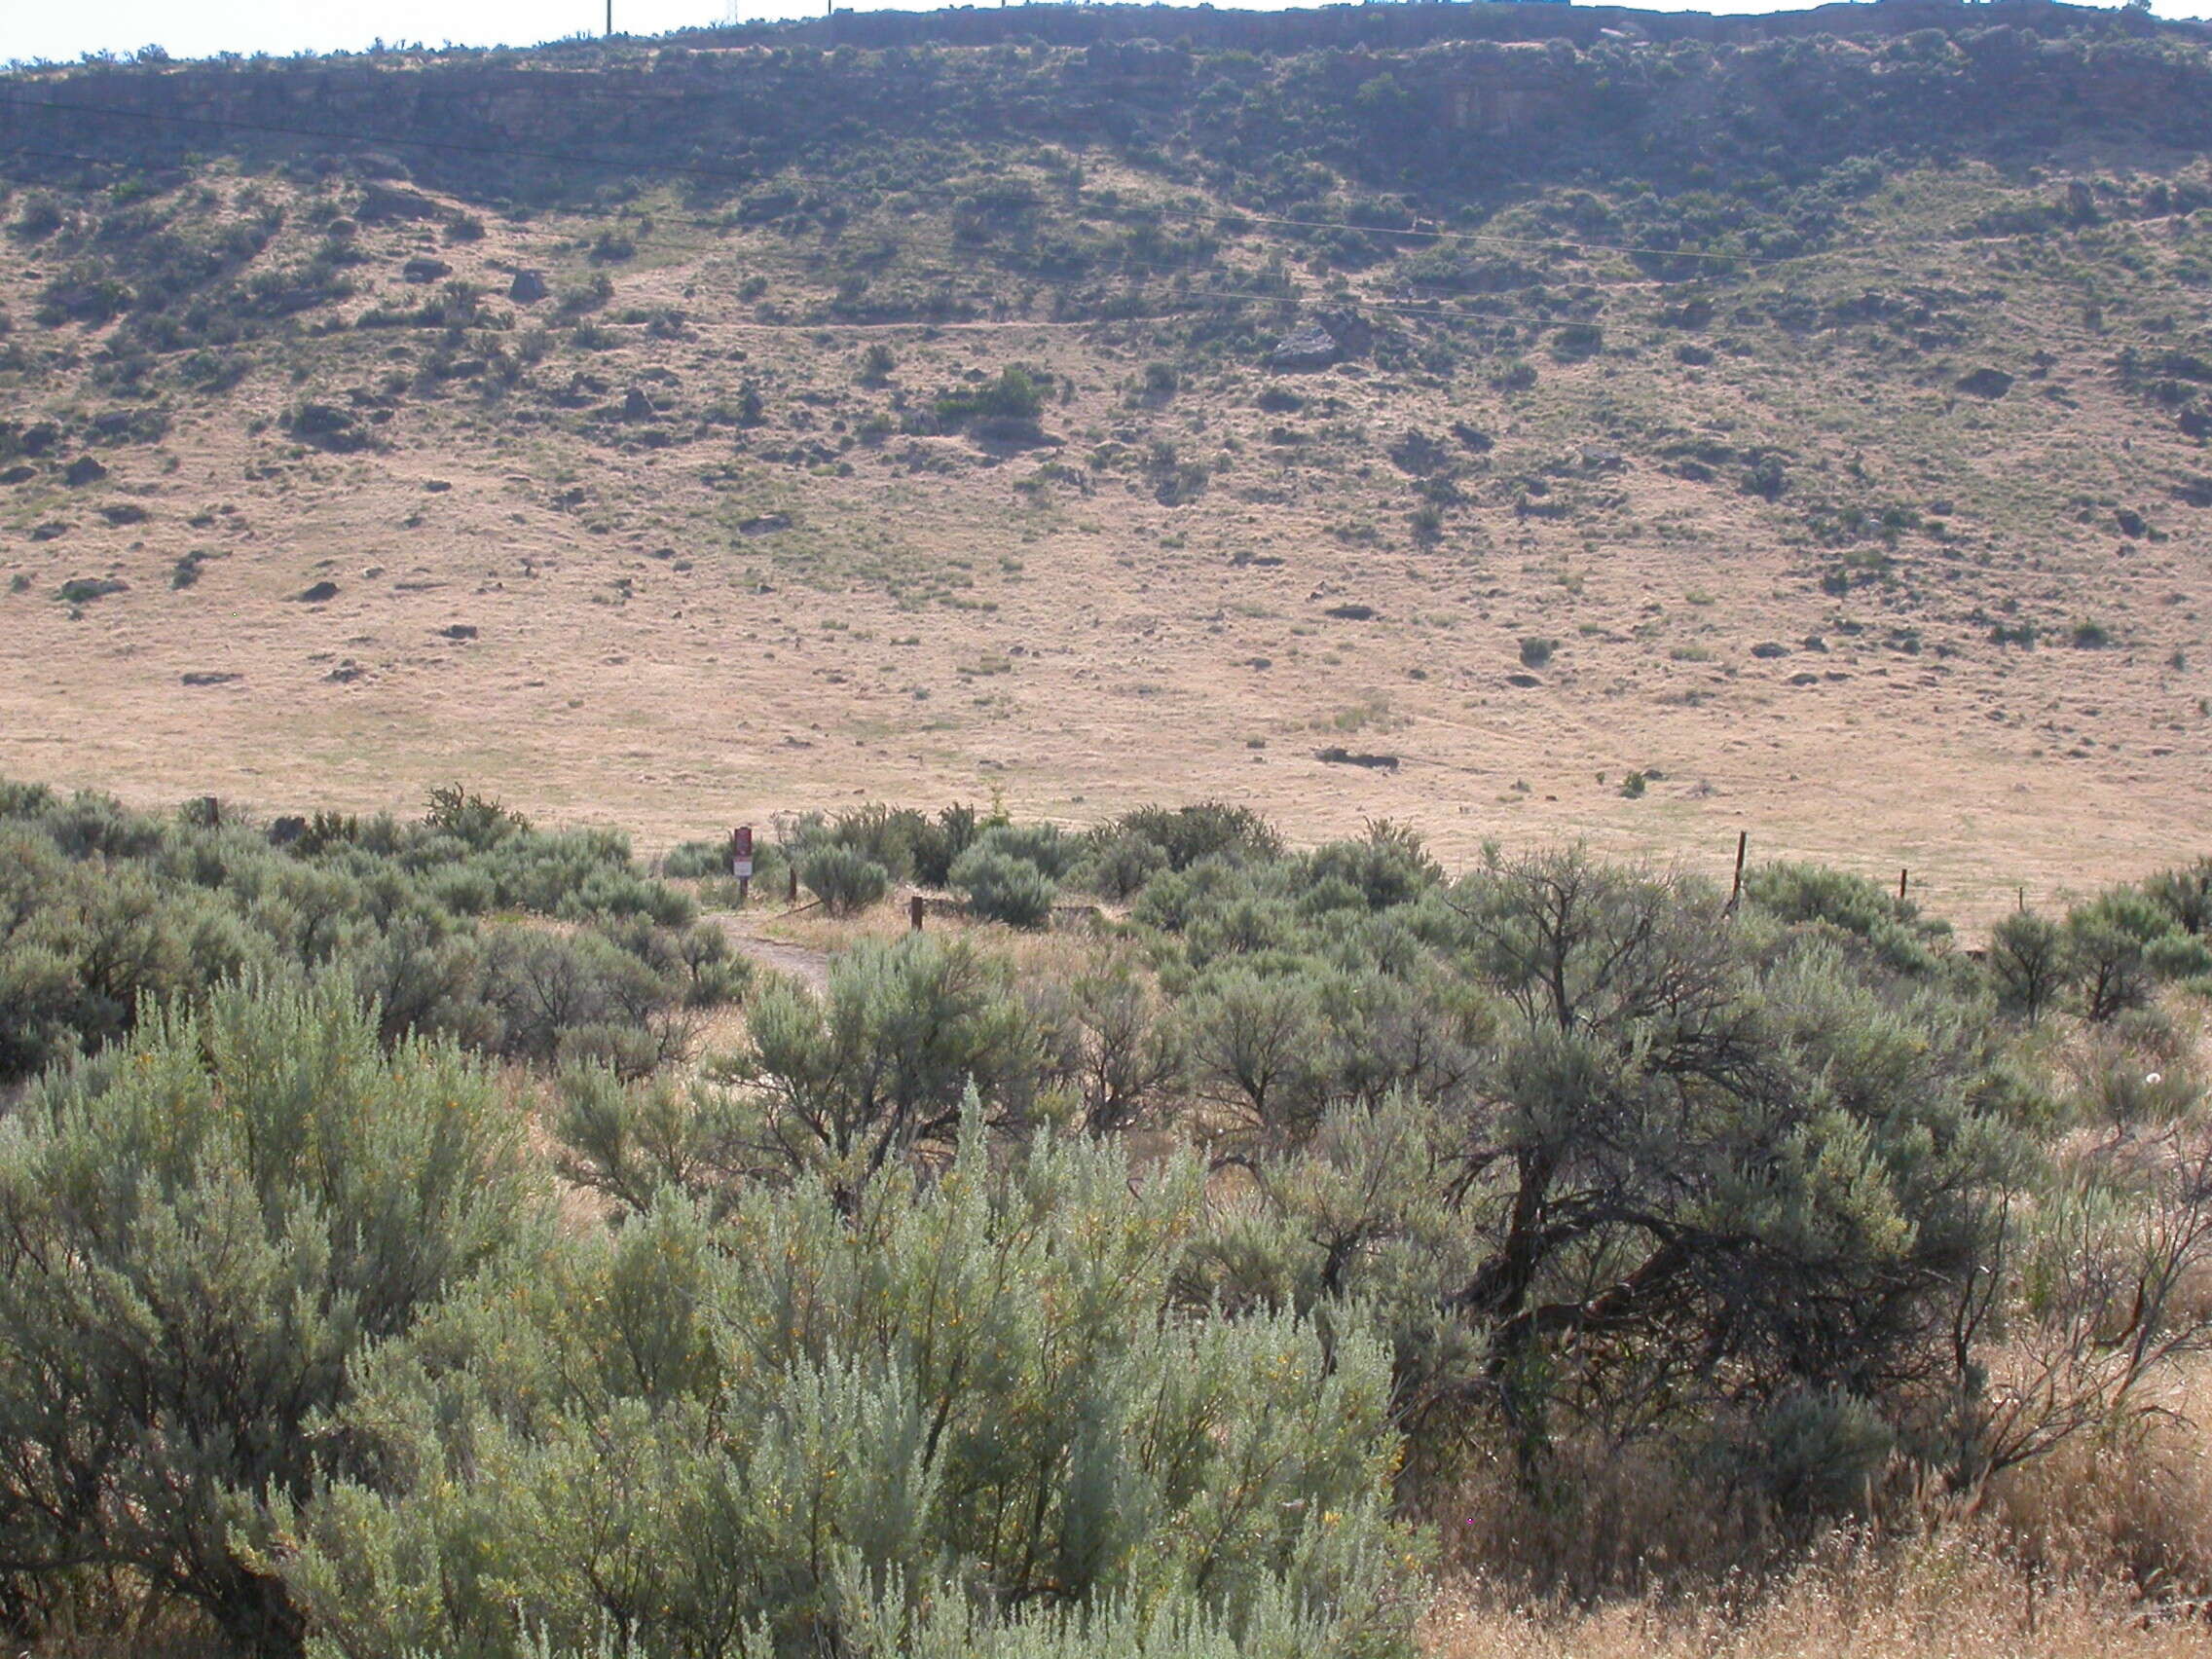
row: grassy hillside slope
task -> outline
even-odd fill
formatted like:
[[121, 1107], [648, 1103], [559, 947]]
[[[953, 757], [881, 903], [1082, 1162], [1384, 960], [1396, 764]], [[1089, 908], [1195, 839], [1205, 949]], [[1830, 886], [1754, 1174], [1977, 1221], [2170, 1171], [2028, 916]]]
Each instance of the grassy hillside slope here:
[[1724, 862], [1734, 838], [1914, 877], [1938, 906], [1970, 918], [2164, 863], [2212, 804], [2204, 623], [2212, 370], [2212, 63], [2196, 32], [2056, 8], [1901, 11], [1887, 32], [1683, 37], [1677, 24], [1562, 18], [1562, 38], [1272, 50], [1104, 41], [820, 48], [798, 30], [510, 55], [21, 71], [0, 87], [0, 769], [163, 800], [198, 793], [381, 807], [461, 775], [538, 810], [676, 833], [804, 801], [1000, 793], [1023, 810], [1085, 820], [1141, 798], [1235, 797], [1311, 835], [1409, 818], [1448, 852], [1569, 835]]

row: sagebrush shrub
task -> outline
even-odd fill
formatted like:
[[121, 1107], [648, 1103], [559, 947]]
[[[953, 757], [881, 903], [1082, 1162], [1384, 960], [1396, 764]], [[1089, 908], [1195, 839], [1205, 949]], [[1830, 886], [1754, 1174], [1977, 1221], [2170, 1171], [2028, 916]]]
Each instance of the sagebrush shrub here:
[[2075, 972], [2063, 927], [2035, 912], [2018, 911], [2002, 918], [1993, 928], [1984, 965], [1996, 991], [2000, 1008], [2034, 1023], [2055, 1005]]
[[934, 1180], [892, 1170], [857, 1197], [822, 1180], [746, 1191], [719, 1224], [671, 1193], [623, 1229], [562, 1250], [535, 1280], [496, 1290], [377, 1359], [344, 1420], [400, 1476], [387, 1493], [365, 1481], [342, 1485], [303, 1515], [303, 1549], [287, 1576], [337, 1651], [524, 1655], [532, 1631], [555, 1647], [587, 1651], [611, 1629], [640, 1656], [943, 1653], [949, 1628], [981, 1630], [1012, 1608], [1017, 1630], [984, 1638], [980, 1651], [1104, 1651], [1051, 1636], [1057, 1619], [1091, 1617], [1121, 1632], [1215, 1629], [1211, 1652], [1237, 1653], [1239, 1633], [1274, 1630], [1310, 1656], [1401, 1652], [1419, 1593], [1419, 1545], [1386, 1518], [1392, 1448], [1387, 1354], [1368, 1336], [1265, 1311], [1230, 1321], [1177, 1307], [1172, 1274], [1204, 1205], [1201, 1172], [1187, 1161], [1139, 1178], [1119, 1147], [1040, 1140], [996, 1167], [976, 1111], [954, 1161]]
[[881, 865], [848, 847], [833, 842], [811, 846], [799, 854], [795, 863], [799, 880], [830, 915], [853, 915], [881, 901], [890, 887], [890, 872]]
[[988, 836], [956, 860], [949, 872], [949, 886], [962, 895], [970, 911], [978, 917], [1022, 929], [1038, 929], [1048, 924], [1058, 892], [1052, 880], [1037, 866], [994, 844]]
[[203, 1014], [155, 1014], [129, 1044], [43, 1083], [6, 1123], [0, 1145], [0, 1563], [17, 1581], [87, 1563], [122, 1567], [197, 1606], [240, 1653], [287, 1655], [301, 1651], [305, 1621], [276, 1571], [287, 1506], [307, 1500], [349, 1455], [321, 1419], [349, 1398], [352, 1364], [374, 1345], [397, 1339], [536, 1229], [539, 1210], [519, 1160], [519, 1121], [485, 1075], [449, 1046], [403, 1043], [389, 1051], [347, 985], [334, 980], [308, 994], [220, 990]]

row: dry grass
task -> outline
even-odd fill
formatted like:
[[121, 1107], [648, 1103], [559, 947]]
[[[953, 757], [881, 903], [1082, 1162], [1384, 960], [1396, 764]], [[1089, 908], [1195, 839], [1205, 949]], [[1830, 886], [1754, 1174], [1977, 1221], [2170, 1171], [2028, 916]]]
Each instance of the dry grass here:
[[[376, 385], [426, 350], [414, 331], [343, 329], [295, 343], [227, 394], [183, 400], [161, 445], [105, 451], [112, 477], [75, 492], [43, 475], [0, 497], [0, 773], [112, 788], [146, 805], [211, 792], [263, 807], [417, 808], [428, 784], [460, 775], [547, 819], [622, 824], [652, 847], [798, 806], [965, 797], [1082, 822], [1146, 799], [1236, 798], [1314, 839], [1384, 815], [1416, 823], [1455, 861], [1491, 836], [1681, 856], [1723, 876], [1739, 826], [1760, 855], [1821, 856], [1885, 877], [1906, 865], [1930, 908], [1971, 921], [2172, 861], [2181, 828], [2210, 817], [2200, 535], [2168, 486], [2199, 465], [2195, 446], [2109, 374], [2128, 308], [2086, 329], [2066, 269], [2006, 271], [2007, 308], [1960, 313], [1970, 338], [1944, 360], [1899, 356], [1844, 329], [1798, 337], [1755, 320], [1781, 278], [1750, 284], [1736, 351], [1702, 369], [1677, 364], [1648, 285], [1604, 269], [1608, 351], [1503, 394], [1479, 350], [1446, 376], [1349, 370], [1286, 380], [1244, 360], [1195, 368], [1165, 405], [1132, 406], [1125, 387], [1161, 344], [1142, 332], [1012, 319], [944, 331], [771, 324], [726, 279], [734, 268], [769, 276], [773, 303], [803, 316], [826, 280], [775, 231], [719, 228], [667, 203], [605, 314], [679, 306], [681, 337], [611, 322], [612, 350], [580, 351], [556, 327], [553, 353], [498, 399], [458, 383], [403, 392], [374, 453], [301, 452], [276, 424], [288, 404]], [[952, 435], [855, 442], [862, 422], [1013, 360], [1045, 368], [1074, 388], [1045, 414], [1057, 447], [1011, 456]], [[1949, 509], [1943, 541], [1912, 531], [1889, 554], [1896, 583], [1825, 594], [1801, 503], [1812, 497]], [[1385, 453], [1408, 427], [1445, 433], [1458, 420], [1493, 435], [1434, 548], [1409, 535], [1410, 485]], [[498, 296], [515, 264], [574, 282], [593, 223], [551, 212], [436, 254]], [[1673, 473], [1666, 447], [1684, 435], [1788, 448], [1794, 483], [1778, 503]], [[1907, 279], [1973, 289], [2009, 250], [1965, 243], [1887, 274], [1848, 252], [1788, 278], [1813, 297]], [[22, 415], [102, 403], [84, 374], [99, 331], [40, 334], [32, 369], [0, 377]], [[2004, 191], [1972, 171], [1927, 177], [1873, 210], [1941, 230]], [[636, 424], [548, 402], [578, 369], [672, 404], [650, 448]], [[424, 296], [397, 275], [427, 232], [368, 226], [364, 290], [331, 318]], [[1163, 506], [1131, 461], [1161, 439], [1216, 468], [1197, 501]], [[2029, 341], [2056, 365], [1989, 406], [1952, 396], [1945, 375], [1987, 359], [2016, 368]], [[766, 388], [767, 424], [745, 432], [702, 423], [749, 378]], [[0, 297], [26, 311], [37, 253], [0, 242]], [[2145, 238], [2139, 310], [2170, 304], [2165, 243]], [[899, 354], [889, 388], [856, 384], [857, 351], [880, 337]], [[2139, 504], [2168, 539], [2116, 543], [2112, 504]], [[107, 573], [130, 586], [70, 614], [60, 583]], [[1320, 762], [1329, 744], [1398, 754], [1395, 773]], [[1515, 685], [1521, 638], [1561, 642], [1532, 685]], [[2046, 628], [2035, 650], [1991, 643], [1991, 615]], [[2063, 628], [2093, 615], [2115, 632], [2112, 648], [2070, 649]], [[1518, 515], [1524, 481], [1544, 479], [1561, 518]], [[193, 548], [214, 552], [189, 589], [170, 590], [169, 569]], [[1309, 406], [1287, 419], [1256, 401], [1288, 384]], [[513, 337], [547, 314], [492, 300]], [[141, 504], [145, 522], [110, 527], [98, 506]], [[1591, 444], [1619, 452], [1620, 469], [1588, 474]], [[736, 528], [769, 511], [793, 515], [783, 532]], [[341, 590], [321, 605], [294, 597], [324, 578]]]
[[1589, 1610], [1539, 1609], [1497, 1601], [1476, 1580], [1448, 1586], [1425, 1623], [1423, 1649], [1432, 1659], [2169, 1659], [2212, 1653], [2212, 1629], [2195, 1617], [2149, 1617], [2129, 1595], [2085, 1578], [2051, 1580], [2010, 1562], [1985, 1532], [1965, 1532], [1889, 1547], [1861, 1536], [1839, 1535], [1776, 1587], [1737, 1600], [1725, 1592], [1672, 1601], [1656, 1596], [1613, 1602]]
[[2013, 1471], [1994, 1485], [1985, 1512], [2015, 1559], [2053, 1580], [2109, 1580], [2129, 1585], [2148, 1598], [2201, 1604], [2212, 1592], [2212, 1366], [2200, 1361], [2169, 1378], [2148, 1403], [2156, 1413], [2124, 1434], [2076, 1440], [2046, 1458]]
[[1519, 1501], [1504, 1479], [1476, 1480], [1445, 1521], [1444, 1587], [1422, 1630], [1429, 1659], [1869, 1659], [1896, 1654], [1948, 1659], [2212, 1654], [2212, 1366], [2200, 1362], [2170, 1379], [2151, 1415], [2126, 1433], [2083, 1437], [1999, 1478], [1977, 1505], [1930, 1493], [1893, 1505], [1907, 1525], [1842, 1524], [1805, 1547], [1782, 1548], [1756, 1516], [1698, 1491], [1657, 1461], [1608, 1460], [1582, 1469], [1567, 1499], [1550, 1508]]

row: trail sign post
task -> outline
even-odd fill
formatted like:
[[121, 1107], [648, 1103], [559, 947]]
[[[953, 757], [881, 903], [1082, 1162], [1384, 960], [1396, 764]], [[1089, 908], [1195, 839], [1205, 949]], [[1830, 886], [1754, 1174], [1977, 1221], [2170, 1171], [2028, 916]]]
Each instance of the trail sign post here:
[[753, 831], [751, 826], [740, 826], [731, 831], [729, 854], [731, 873], [739, 883], [739, 903], [741, 907], [748, 902], [751, 881], [754, 871], [754, 852]]

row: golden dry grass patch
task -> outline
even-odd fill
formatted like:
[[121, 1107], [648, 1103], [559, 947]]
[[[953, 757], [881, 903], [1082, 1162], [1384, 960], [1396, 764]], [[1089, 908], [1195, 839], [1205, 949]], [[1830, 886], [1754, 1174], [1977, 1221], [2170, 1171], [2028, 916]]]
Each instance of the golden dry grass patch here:
[[[613, 345], [576, 349], [572, 321], [500, 298], [508, 269], [543, 268], [558, 291], [584, 278], [591, 220], [548, 212], [457, 248], [409, 226], [363, 226], [365, 288], [340, 310], [423, 301], [397, 267], [430, 248], [549, 350], [513, 391], [411, 382], [391, 393], [376, 451], [333, 457], [293, 445], [281, 418], [303, 395], [338, 400], [418, 372], [428, 347], [407, 329], [346, 330], [287, 348], [301, 379], [259, 369], [223, 398], [182, 402], [158, 447], [111, 452], [112, 479], [89, 496], [30, 484], [0, 501], [0, 573], [27, 584], [0, 597], [0, 772], [112, 788], [145, 805], [211, 792], [276, 812], [309, 804], [414, 811], [430, 784], [461, 776], [544, 819], [629, 827], [648, 851], [719, 825], [813, 806], [1002, 797], [1014, 811], [1088, 823], [1143, 800], [1236, 799], [1311, 841], [1388, 816], [1423, 829], [1445, 858], [1575, 837], [1724, 874], [1741, 829], [1758, 856], [1819, 857], [1889, 881], [1903, 867], [1928, 907], [1972, 924], [2169, 863], [2212, 807], [2200, 609], [2212, 597], [2190, 507], [2159, 504], [2194, 448], [2102, 372], [2111, 347], [2070, 313], [2063, 283], [2017, 278], [2014, 308], [2062, 365], [2065, 406], [2030, 392], [1983, 408], [1869, 359], [1846, 339], [1763, 332], [1708, 369], [1675, 365], [1635, 286], [1619, 289], [1618, 352], [1540, 369], [1533, 391], [1497, 392], [1479, 358], [1443, 383], [1370, 368], [1273, 378], [1250, 360], [1208, 364], [1155, 407], [1129, 391], [1161, 346], [1139, 325], [1062, 326], [1036, 314], [946, 328], [764, 320], [804, 311], [823, 280], [776, 232], [715, 227], [655, 203], [655, 227], [596, 317]], [[1950, 503], [1965, 543], [1908, 537], [1894, 554], [1904, 587], [1825, 592], [1816, 578], [1835, 558], [1780, 503], [1677, 475], [1669, 433], [1784, 447], [1806, 477], [1848, 476], [1869, 502]], [[1018, 360], [1055, 376], [1045, 447], [1024, 451], [949, 436], [859, 436], [862, 424]], [[1385, 454], [1406, 430], [1447, 435], [1457, 422], [1492, 435], [1435, 546], [1410, 534], [1408, 480]], [[1143, 458], [1160, 442], [1211, 469], [1203, 494], [1180, 506], [1156, 500]], [[2152, 503], [2167, 540], [2122, 541], [2086, 500]], [[1991, 645], [2004, 601], [2026, 599], [2046, 620], [2038, 649]], [[751, 382], [766, 399], [766, 424], [744, 430], [706, 420]], [[129, 589], [74, 609], [52, 597], [68, 578], [110, 574]], [[2079, 616], [2110, 623], [2113, 646], [2074, 650], [2050, 627]], [[858, 384], [858, 352], [877, 339], [896, 349], [889, 387]], [[0, 290], [29, 291], [36, 253], [0, 245]], [[670, 408], [645, 424], [605, 414], [636, 387]], [[88, 510], [94, 498], [143, 503], [149, 521], [112, 528]], [[1141, 194], [1142, 170], [1092, 156], [1095, 177]], [[1930, 276], [1972, 277], [1972, 251], [1931, 253]], [[618, 318], [650, 307], [684, 313], [669, 336]], [[1394, 757], [1394, 769], [1327, 763], [1329, 747]], [[177, 560], [207, 552], [190, 588], [167, 585]], [[1541, 669], [1521, 664], [1523, 639], [1557, 642]], [[33, 403], [78, 388], [15, 377]], [[739, 272], [770, 277], [766, 300], [741, 298]], [[1291, 415], [1259, 406], [1271, 388], [1305, 400]]]

